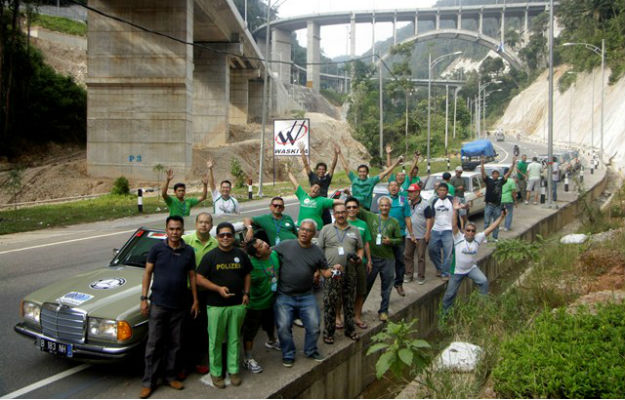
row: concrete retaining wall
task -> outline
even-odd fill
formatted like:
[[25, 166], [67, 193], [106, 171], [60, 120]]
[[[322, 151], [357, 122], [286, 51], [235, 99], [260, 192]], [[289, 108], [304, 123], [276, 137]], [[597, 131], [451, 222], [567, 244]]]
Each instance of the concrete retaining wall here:
[[[362, 335], [360, 341], [351, 343], [330, 356], [325, 361], [274, 392], [270, 397], [275, 398], [355, 398], [370, 384], [375, 380], [375, 365], [379, 354], [366, 355], [366, 351], [371, 344], [371, 338], [385, 327], [380, 323]], [[412, 303], [398, 310], [391, 315], [391, 319], [397, 321], [403, 319], [409, 320], [418, 318], [418, 329], [425, 337], [436, 327], [439, 305], [446, 286], [441, 283]], [[541, 219], [521, 233], [519, 237], [526, 240], [533, 240], [537, 234], [546, 236], [557, 231], [577, 218], [585, 210], [580, 197], [563, 206], [556, 212]], [[491, 251], [479, 258], [478, 265], [491, 281], [495, 280], [511, 266], [496, 263]], [[606, 174], [583, 196], [589, 203], [602, 193], [606, 184]], [[465, 280], [459, 291], [457, 301], [471, 293], [473, 286], [471, 280]]]

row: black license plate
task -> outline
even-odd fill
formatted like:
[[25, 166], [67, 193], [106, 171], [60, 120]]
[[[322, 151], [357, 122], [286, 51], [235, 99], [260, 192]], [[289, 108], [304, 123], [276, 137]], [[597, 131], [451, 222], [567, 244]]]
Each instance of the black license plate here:
[[56, 355], [60, 355], [65, 356], [70, 358], [73, 357], [73, 348], [72, 344], [67, 344], [55, 342], [44, 339], [40, 339], [39, 342], [40, 349], [41, 351]]

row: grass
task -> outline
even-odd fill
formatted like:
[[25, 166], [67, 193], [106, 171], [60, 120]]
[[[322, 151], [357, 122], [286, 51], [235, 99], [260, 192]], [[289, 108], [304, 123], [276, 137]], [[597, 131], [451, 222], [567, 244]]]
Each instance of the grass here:
[[40, 14], [37, 14], [32, 21], [33, 25], [39, 26], [49, 30], [55, 31], [78, 36], [87, 36], [87, 24], [65, 18]]
[[[139, 215], [137, 208], [135, 195], [123, 196], [106, 195], [94, 199], [73, 201], [59, 204], [37, 206], [21, 208], [14, 210], [8, 209], [0, 210], [0, 235], [68, 225], [114, 219]], [[293, 194], [292, 186], [286, 182], [276, 182], [275, 186], [271, 183], [263, 184], [263, 196], [268, 199], [274, 196], [287, 196]], [[144, 209], [143, 214], [166, 212], [166, 207], [160, 196], [154, 196], [144, 197]], [[331, 187], [338, 188], [349, 186], [349, 181], [344, 171], [336, 169]], [[241, 202], [248, 201], [247, 187], [234, 189], [233, 194]], [[446, 167], [446, 162], [432, 162], [432, 172], [443, 171]], [[213, 206], [209, 195], [203, 205], [209, 207]], [[308, 182], [301, 178], [300, 183], [304, 188], [308, 187]], [[378, 174], [380, 169], [372, 167], [371, 174]], [[425, 172], [426, 168], [424, 162], [419, 164], [421, 171]], [[189, 193], [188, 197], [196, 197], [201, 193]], [[458, 160], [452, 160], [452, 168], [457, 164]], [[254, 199], [258, 187], [254, 187]]]

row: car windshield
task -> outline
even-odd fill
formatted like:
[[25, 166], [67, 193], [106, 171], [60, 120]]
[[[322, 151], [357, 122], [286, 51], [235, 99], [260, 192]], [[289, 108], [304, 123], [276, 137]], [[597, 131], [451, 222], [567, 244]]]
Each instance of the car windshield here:
[[428, 177], [424, 187], [423, 190], [427, 191], [430, 190], [430, 191], [435, 189], [442, 180], [442, 175], [433, 175], [429, 177]]
[[146, 263], [148, 253], [153, 246], [161, 240], [166, 239], [166, 234], [163, 232], [158, 232], [142, 230], [138, 230], [120, 251], [111, 262], [111, 266], [122, 265], [136, 266], [144, 268]]

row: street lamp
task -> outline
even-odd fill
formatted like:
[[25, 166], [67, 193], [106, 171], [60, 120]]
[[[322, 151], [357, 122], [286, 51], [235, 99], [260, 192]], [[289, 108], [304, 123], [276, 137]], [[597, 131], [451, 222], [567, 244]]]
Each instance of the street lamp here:
[[492, 84], [499, 84], [503, 82], [499, 80], [490, 81], [483, 84], [478, 79], [478, 94], [476, 108], [476, 121], [477, 133], [478, 137], [481, 137], [481, 130], [482, 126], [481, 121], [482, 115], [484, 120], [484, 126], [485, 124], [485, 112], [482, 110], [485, 109], [485, 103], [483, 108], [482, 107], [483, 97], [482, 99], [481, 93], [486, 90], [487, 87]]
[[445, 54], [433, 60], [432, 61], [431, 54], [429, 52], [428, 65], [428, 93], [427, 116], [427, 173], [429, 176], [431, 169], [431, 156], [430, 152], [431, 130], [431, 84], [432, 78], [431, 76], [433, 67], [441, 61], [446, 57], [451, 56], [455, 56], [463, 53], [460, 51], [456, 51], [456, 52]]
[[[572, 148], [571, 136], [572, 120], [572, 111], [573, 99], [575, 92], [576, 83], [574, 80], [572, 91], [569, 102], [569, 108], [568, 129], [568, 140], [569, 148]], [[567, 71], [566, 74], [569, 75], [575, 75], [578, 73], [575, 71]]]
[[600, 56], [601, 58], [601, 113], [600, 144], [600, 158], [603, 163], [603, 155], [604, 145], [603, 141], [604, 135], [604, 90], [605, 82], [604, 78], [605, 72], [605, 39], [601, 39], [601, 48], [591, 44], [583, 42], [568, 42], [563, 44], [563, 46], [572, 46], [577, 45], [582, 46]]
[[500, 88], [490, 91], [488, 91], [484, 90], [483, 99], [483, 114], [484, 128], [486, 128], [486, 122], [485, 118], [486, 112], [486, 98], [491, 94], [495, 92], [501, 92], [504, 90]]

